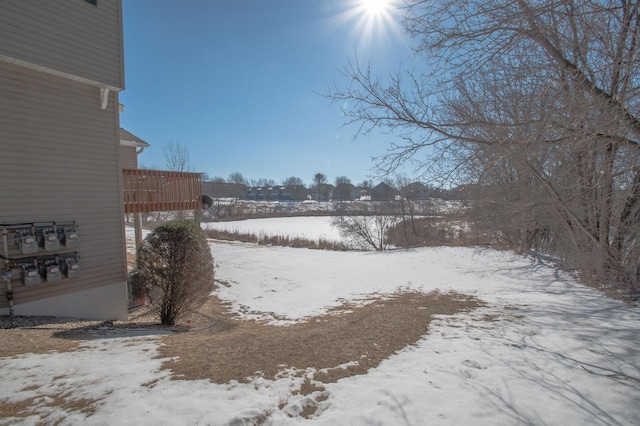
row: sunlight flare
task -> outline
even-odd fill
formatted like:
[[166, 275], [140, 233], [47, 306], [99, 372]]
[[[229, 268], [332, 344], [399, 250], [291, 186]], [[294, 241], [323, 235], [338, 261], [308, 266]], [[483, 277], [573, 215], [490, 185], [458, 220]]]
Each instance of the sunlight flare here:
[[362, 6], [368, 14], [373, 15], [379, 15], [388, 12], [388, 10], [390, 3], [388, 0], [362, 0]]
[[322, 30], [325, 34], [333, 34], [336, 30], [341, 31], [346, 30], [347, 37], [345, 41], [352, 46], [354, 51], [367, 56], [374, 51], [379, 54], [386, 54], [395, 50], [392, 46], [397, 47], [399, 43], [405, 46], [400, 23], [400, 0], [349, 0], [344, 2], [332, 17], [324, 22]]

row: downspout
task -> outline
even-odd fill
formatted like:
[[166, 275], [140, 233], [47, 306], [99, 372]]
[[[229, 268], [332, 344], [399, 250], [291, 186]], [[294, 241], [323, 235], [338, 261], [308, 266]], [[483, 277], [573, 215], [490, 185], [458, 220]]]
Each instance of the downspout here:
[[[136, 254], [142, 243], [142, 218], [141, 213], [133, 213], [134, 217], [134, 241]], [[138, 163], [137, 156], [143, 152], [145, 148], [144, 146], [139, 146], [136, 150], [136, 168]]]
[[5, 270], [3, 274], [3, 278], [7, 280], [7, 291], [6, 296], [9, 303], [10, 329], [14, 327], [14, 307], [13, 302], [14, 296], [11, 281], [12, 276], [11, 272], [8, 268], [9, 259], [8, 258], [8, 244], [7, 233], [6, 229], [2, 229], [2, 239], [3, 255]]

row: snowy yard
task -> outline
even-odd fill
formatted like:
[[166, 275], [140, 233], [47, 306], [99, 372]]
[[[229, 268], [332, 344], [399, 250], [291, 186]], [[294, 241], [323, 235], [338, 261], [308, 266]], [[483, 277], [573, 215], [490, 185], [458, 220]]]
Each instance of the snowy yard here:
[[[284, 370], [276, 381], [257, 376], [245, 383], [214, 384], [208, 381], [172, 380], [170, 372], [161, 369], [162, 359], [155, 358], [163, 336], [117, 337], [87, 341], [77, 350], [63, 353], [30, 354], [0, 359], [0, 402], [23, 401], [38, 408], [31, 417], [20, 419], [21, 424], [55, 423], [70, 424], [187, 424], [220, 425], [265, 424], [382, 425], [452, 425], [477, 424], [640, 425], [640, 309], [608, 298], [548, 264], [510, 253], [470, 248], [433, 248], [381, 253], [365, 252], [336, 252], [212, 242], [217, 279], [225, 283], [217, 292], [242, 317], [266, 320], [282, 326], [324, 313], [331, 307], [372, 294], [388, 294], [398, 290], [455, 291], [482, 299], [488, 306], [450, 317], [441, 316], [431, 323], [427, 334], [414, 346], [407, 347], [367, 373], [323, 385], [324, 391], [305, 395], [299, 392], [304, 380], [315, 372]], [[84, 399], [92, 405], [92, 414], [73, 409], [73, 401]], [[307, 419], [299, 414], [311, 398], [318, 409]], [[16, 419], [0, 419], [0, 424], [16, 424]]]

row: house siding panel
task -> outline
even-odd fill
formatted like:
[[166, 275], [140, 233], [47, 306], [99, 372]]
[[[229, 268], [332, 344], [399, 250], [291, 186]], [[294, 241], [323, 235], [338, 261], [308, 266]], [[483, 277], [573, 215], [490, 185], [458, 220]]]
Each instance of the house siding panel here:
[[12, 58], [109, 85], [118, 88], [124, 88], [124, 68], [122, 51], [121, 2], [110, 0], [99, 1], [97, 7], [83, 0], [60, 0], [52, 1], [30, 0], [3, 0], [0, 5], [0, 54]]
[[138, 167], [136, 148], [127, 146], [121, 146], [121, 161], [123, 169], [137, 169]]
[[[121, 173], [117, 93], [112, 93], [107, 109], [103, 111], [97, 101], [95, 87], [5, 63], [0, 64], [0, 224], [48, 221], [77, 221], [80, 241], [78, 249], [82, 271], [82, 277], [27, 287], [18, 282], [14, 282], [16, 313], [20, 314], [20, 304], [94, 288], [122, 285], [122, 306], [116, 306], [111, 311], [126, 314], [126, 268]], [[0, 308], [8, 307], [7, 299], [1, 299]], [[0, 284], [0, 294], [4, 294], [4, 284]], [[93, 300], [97, 307], [102, 301]]]

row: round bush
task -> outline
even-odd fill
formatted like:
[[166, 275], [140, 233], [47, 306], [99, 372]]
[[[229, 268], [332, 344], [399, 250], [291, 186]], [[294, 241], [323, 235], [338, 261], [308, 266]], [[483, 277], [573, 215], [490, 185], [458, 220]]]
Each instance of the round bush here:
[[137, 267], [147, 291], [152, 297], [152, 306], [157, 310], [162, 325], [174, 325], [177, 320], [189, 312], [198, 308], [206, 299], [213, 289], [214, 277], [213, 259], [205, 236], [201, 229], [192, 221], [172, 221], [159, 226], [146, 237], [137, 253]]

